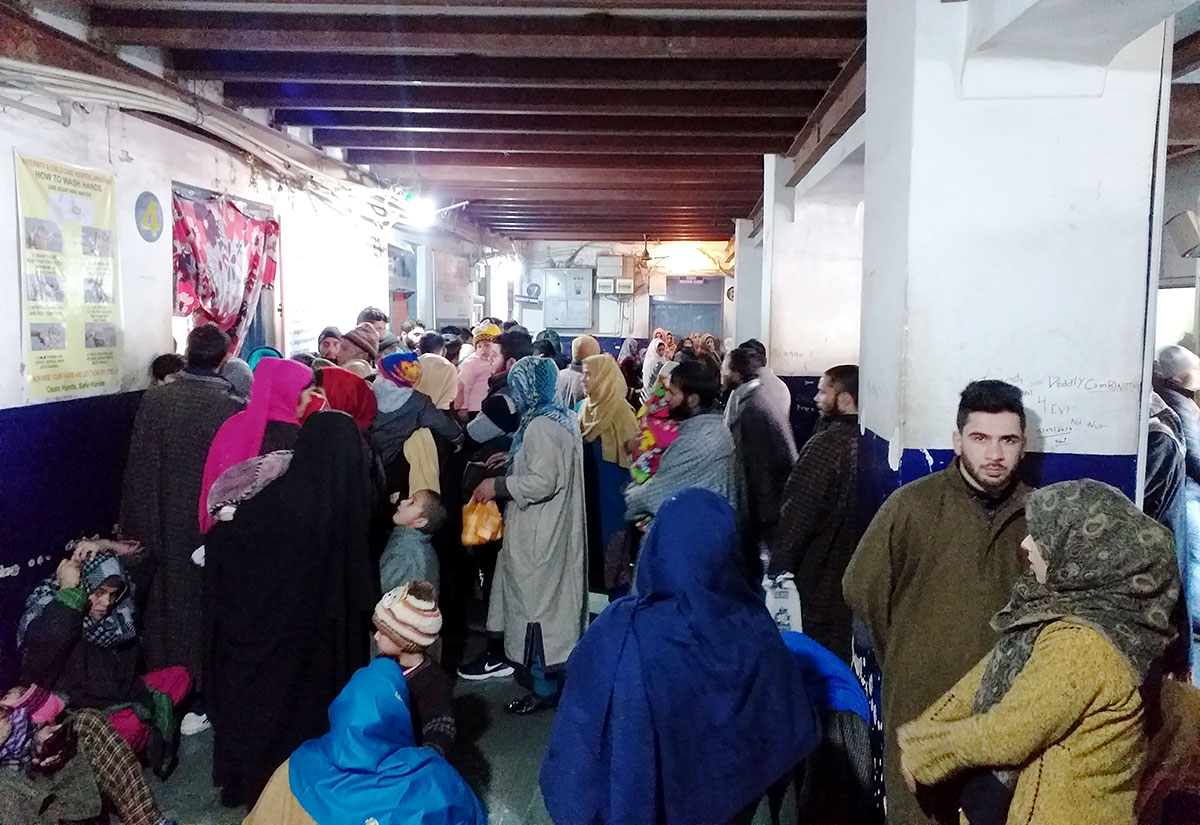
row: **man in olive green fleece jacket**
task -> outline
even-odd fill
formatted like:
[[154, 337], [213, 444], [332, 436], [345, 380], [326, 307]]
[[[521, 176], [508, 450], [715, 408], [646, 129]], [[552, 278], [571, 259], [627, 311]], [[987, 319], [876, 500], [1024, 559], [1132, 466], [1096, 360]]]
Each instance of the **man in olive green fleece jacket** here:
[[902, 487], [887, 499], [863, 536], [843, 578], [844, 595], [853, 612], [867, 625], [883, 675], [882, 707], [886, 737], [884, 766], [889, 825], [923, 825], [929, 822], [958, 823], [956, 798], [928, 798], [932, 816], [924, 813], [902, 779], [895, 744], [895, 729], [920, 715], [992, 649], [996, 638], [988, 622], [1008, 601], [1013, 583], [1026, 566], [1020, 544], [1027, 534], [1023, 504], [1030, 489], [1015, 478], [1025, 447], [1025, 418], [1020, 389], [998, 381], [978, 381], [964, 389], [953, 441], [957, 457], [947, 469]]

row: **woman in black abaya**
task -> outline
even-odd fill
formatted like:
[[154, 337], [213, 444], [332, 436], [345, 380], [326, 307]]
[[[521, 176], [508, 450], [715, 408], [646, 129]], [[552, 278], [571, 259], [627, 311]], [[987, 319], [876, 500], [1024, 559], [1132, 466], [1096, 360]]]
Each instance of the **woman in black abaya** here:
[[209, 712], [214, 728], [214, 783], [222, 787], [222, 802], [230, 806], [253, 803], [274, 771], [300, 744], [327, 731], [326, 709], [356, 669], [369, 661], [368, 641], [371, 611], [378, 597], [378, 577], [367, 546], [373, 490], [357, 424], [343, 412], [321, 412], [310, 417], [301, 430], [290, 465], [284, 474], [238, 506], [231, 521], [219, 522], [207, 536], [205, 578]]

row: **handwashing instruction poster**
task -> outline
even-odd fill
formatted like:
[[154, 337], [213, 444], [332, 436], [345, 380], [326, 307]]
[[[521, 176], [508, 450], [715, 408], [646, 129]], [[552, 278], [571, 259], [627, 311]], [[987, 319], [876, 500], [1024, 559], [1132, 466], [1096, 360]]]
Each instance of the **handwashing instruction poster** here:
[[24, 374], [29, 401], [42, 401], [115, 391], [119, 385], [119, 353], [121, 326], [117, 253], [115, 181], [111, 175], [16, 153], [15, 159], [21, 247], [22, 334], [24, 338]]

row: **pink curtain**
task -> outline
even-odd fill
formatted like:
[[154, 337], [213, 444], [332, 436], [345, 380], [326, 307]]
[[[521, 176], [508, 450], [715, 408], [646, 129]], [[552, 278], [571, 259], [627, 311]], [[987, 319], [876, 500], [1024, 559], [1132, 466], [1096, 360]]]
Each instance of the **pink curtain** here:
[[255, 313], [262, 288], [274, 284], [279, 227], [276, 221], [249, 217], [226, 198], [193, 200], [176, 193], [173, 197], [173, 251], [176, 288], [175, 316], [193, 318], [193, 327], [213, 321], [231, 336], [231, 353], [236, 354]]

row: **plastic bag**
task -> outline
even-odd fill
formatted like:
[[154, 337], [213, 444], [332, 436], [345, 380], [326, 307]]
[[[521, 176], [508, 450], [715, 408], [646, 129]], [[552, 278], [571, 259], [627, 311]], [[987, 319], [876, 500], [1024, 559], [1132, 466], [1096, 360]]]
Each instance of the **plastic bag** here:
[[461, 540], [464, 546], [477, 546], [500, 540], [503, 535], [503, 520], [497, 504], [493, 501], [482, 502], [470, 501], [463, 507], [463, 526]]
[[801, 603], [799, 594], [791, 573], [783, 573], [775, 577], [765, 576], [762, 581], [766, 605], [780, 631], [803, 632], [801, 613]]

